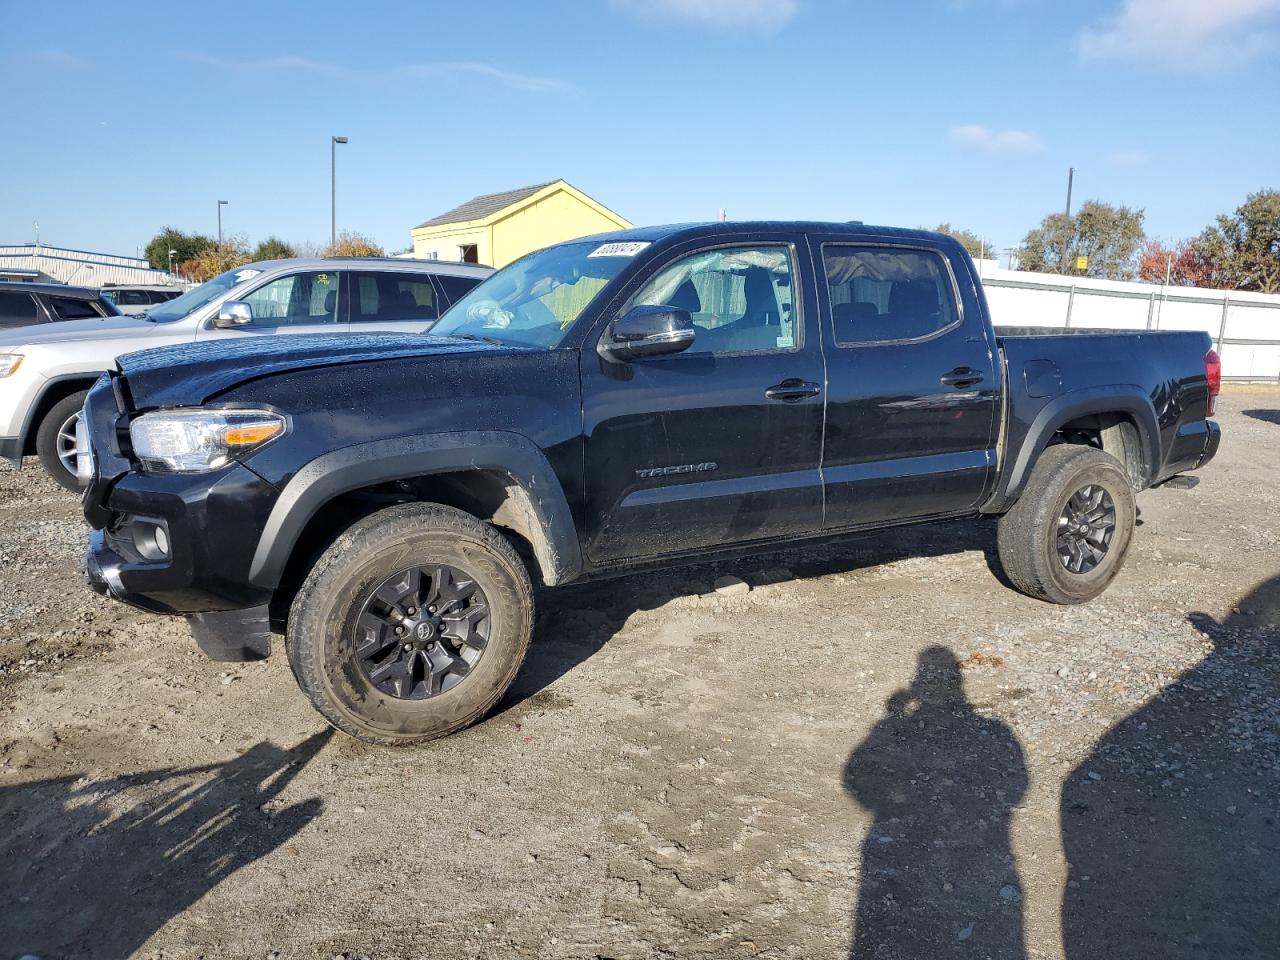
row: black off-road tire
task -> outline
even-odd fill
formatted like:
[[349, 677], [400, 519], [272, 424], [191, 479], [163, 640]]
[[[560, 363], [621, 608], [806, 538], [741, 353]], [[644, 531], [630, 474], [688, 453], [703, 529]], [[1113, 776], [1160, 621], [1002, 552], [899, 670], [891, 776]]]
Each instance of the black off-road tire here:
[[[1080, 604], [1093, 599], [1104, 591], [1120, 571], [1133, 535], [1136, 517], [1134, 490], [1124, 468], [1114, 457], [1090, 445], [1062, 444], [1045, 448], [1015, 506], [998, 520], [997, 545], [1000, 562], [1011, 583], [1020, 591], [1035, 598], [1058, 604]], [[1114, 506], [1114, 530], [1104, 556], [1093, 569], [1080, 573], [1070, 571], [1058, 554], [1059, 521], [1074, 493], [1091, 486], [1102, 487]]]
[[[286, 649], [295, 678], [316, 708], [335, 728], [370, 744], [400, 746], [426, 742], [455, 732], [482, 718], [508, 689], [524, 659], [533, 629], [534, 599], [528, 572], [514, 548], [494, 527], [462, 511], [442, 505], [414, 503], [390, 507], [355, 523], [319, 558], [294, 599], [287, 626]], [[406, 568], [441, 563], [465, 572], [482, 590], [490, 611], [489, 638], [471, 672], [450, 689], [422, 699], [400, 699], [377, 688], [355, 654], [356, 623], [365, 602], [378, 585]]]
[[59, 454], [59, 436], [65, 424], [79, 413], [83, 406], [88, 391], [79, 391], [57, 402], [41, 421], [36, 433], [36, 449], [38, 457], [47, 473], [58, 483], [68, 490], [77, 491], [79, 487], [75, 471], [67, 468]]

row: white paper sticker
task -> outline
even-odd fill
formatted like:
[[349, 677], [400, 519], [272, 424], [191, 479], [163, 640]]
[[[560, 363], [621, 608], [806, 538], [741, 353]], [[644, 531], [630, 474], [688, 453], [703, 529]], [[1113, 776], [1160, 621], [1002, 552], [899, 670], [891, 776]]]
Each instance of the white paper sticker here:
[[587, 256], [591, 257], [633, 257], [648, 246], [650, 242], [614, 242], [601, 245]]
[[255, 269], [247, 269], [237, 272], [234, 276], [237, 284], [242, 283], [260, 274], [262, 271]]

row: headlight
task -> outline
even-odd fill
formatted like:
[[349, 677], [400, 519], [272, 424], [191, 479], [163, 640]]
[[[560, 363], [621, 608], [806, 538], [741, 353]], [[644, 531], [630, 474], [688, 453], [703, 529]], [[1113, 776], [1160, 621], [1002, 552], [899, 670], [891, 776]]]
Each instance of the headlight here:
[[17, 354], [0, 354], [0, 378], [8, 377], [16, 372], [19, 368], [23, 360], [23, 355]]
[[270, 412], [250, 410], [182, 410], [147, 414], [133, 421], [129, 429], [134, 452], [146, 471], [161, 473], [194, 474], [216, 470], [249, 452], [259, 448], [286, 432], [286, 418]]

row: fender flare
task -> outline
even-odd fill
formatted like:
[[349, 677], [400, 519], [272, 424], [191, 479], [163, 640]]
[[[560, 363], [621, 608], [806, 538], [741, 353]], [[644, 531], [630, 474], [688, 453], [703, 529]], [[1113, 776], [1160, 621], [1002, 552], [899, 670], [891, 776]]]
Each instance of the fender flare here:
[[542, 451], [525, 436], [505, 431], [466, 431], [379, 440], [347, 446], [323, 455], [303, 466], [285, 485], [265, 524], [250, 566], [249, 579], [254, 586], [275, 590], [302, 532], [325, 503], [342, 494], [379, 483], [462, 470], [490, 470], [506, 474], [524, 494], [533, 516], [531, 543], [546, 583], [551, 586], [572, 579], [580, 572], [582, 563], [575, 522], [561, 485]]
[[85, 389], [90, 389], [102, 376], [104, 371], [63, 374], [45, 379], [34, 399], [27, 409], [17, 438], [23, 452], [34, 440], [34, 436], [39, 427], [35, 413], [40, 409], [51, 392], [60, 385], [72, 381], [85, 382]]
[[1125, 384], [1081, 389], [1058, 396], [1042, 407], [1028, 428], [1020, 447], [1015, 453], [1001, 490], [991, 503], [983, 507], [985, 512], [991, 512], [990, 507], [1005, 508], [1018, 497], [1041, 454], [1055, 433], [1066, 423], [1090, 414], [1119, 413], [1130, 415], [1137, 427], [1142, 456], [1142, 488], [1148, 485], [1161, 464], [1159, 427], [1155, 410], [1146, 392], [1137, 385]]

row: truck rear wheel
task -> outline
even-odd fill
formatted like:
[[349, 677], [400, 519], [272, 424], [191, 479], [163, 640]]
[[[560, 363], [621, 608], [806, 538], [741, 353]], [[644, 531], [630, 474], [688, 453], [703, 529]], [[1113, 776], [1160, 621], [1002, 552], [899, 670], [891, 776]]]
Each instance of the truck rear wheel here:
[[383, 510], [354, 524], [318, 559], [292, 604], [285, 643], [294, 676], [317, 710], [337, 729], [366, 742], [383, 745], [407, 745], [432, 740], [460, 730], [482, 717], [508, 689], [524, 659], [532, 631], [534, 602], [529, 575], [514, 548], [495, 528], [462, 511], [435, 504], [405, 504]]
[[1015, 588], [1033, 597], [1058, 604], [1077, 604], [1089, 601], [1103, 592], [1120, 571], [1132, 537], [1136, 515], [1133, 489], [1122, 465], [1113, 457], [1091, 446], [1063, 444], [1047, 448], [1042, 454], [1016, 504], [998, 521], [997, 542], [1000, 563]]
[[36, 452], [46, 472], [58, 483], [65, 488], [74, 491], [78, 490], [75, 457], [75, 432], [88, 391], [78, 391], [55, 404], [44, 417], [37, 429], [36, 438]]

